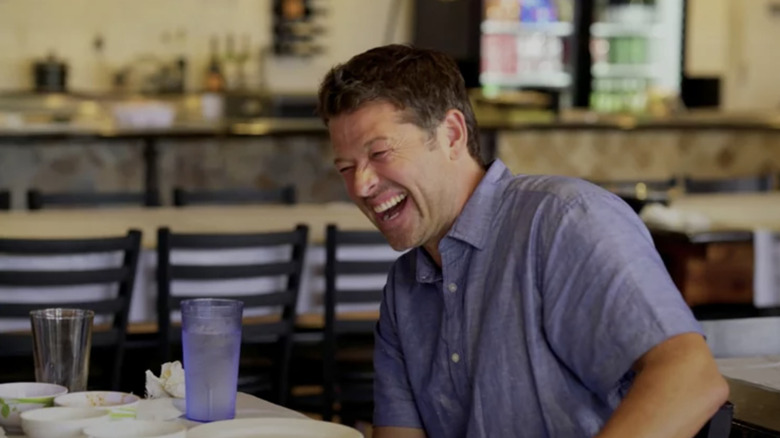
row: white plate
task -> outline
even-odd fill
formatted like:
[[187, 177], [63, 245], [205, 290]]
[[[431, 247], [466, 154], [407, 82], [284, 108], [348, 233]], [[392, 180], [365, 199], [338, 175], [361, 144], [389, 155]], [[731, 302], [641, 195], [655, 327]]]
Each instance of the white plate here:
[[190, 429], [187, 435], [188, 438], [309, 438], [313, 437], [322, 438], [363, 438], [362, 434], [356, 430], [342, 425], [309, 419], [254, 418], [256, 419], [240, 419], [220, 421], [199, 426]]

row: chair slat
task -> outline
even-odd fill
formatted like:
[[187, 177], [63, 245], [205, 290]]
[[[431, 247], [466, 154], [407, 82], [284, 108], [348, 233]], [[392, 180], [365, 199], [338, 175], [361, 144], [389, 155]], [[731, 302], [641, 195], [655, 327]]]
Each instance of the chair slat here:
[[296, 263], [290, 262], [278, 262], [276, 263], [261, 264], [239, 265], [175, 265], [171, 266], [171, 278], [174, 280], [223, 280], [288, 275], [295, 273], [298, 268]]
[[345, 304], [366, 303], [376, 303], [380, 302], [383, 296], [383, 290], [372, 289], [370, 290], [336, 290], [336, 302]]
[[158, 196], [141, 192], [129, 192], [125, 191], [111, 192], [63, 192], [45, 193], [34, 189], [27, 192], [28, 209], [33, 210], [39, 210], [44, 208], [53, 206], [64, 207], [91, 207], [125, 205], [149, 206], [154, 204], [154, 199]]
[[299, 244], [303, 242], [301, 233], [295, 231], [293, 232], [283, 232], [240, 234], [170, 234], [170, 244], [172, 249], [187, 249], [204, 250], [227, 249], [250, 248], [257, 248]]
[[203, 191], [187, 190], [179, 188], [174, 188], [174, 205], [180, 207], [194, 205], [219, 205], [242, 204], [295, 204], [297, 196], [295, 186], [291, 185], [287, 185], [279, 188], [269, 189], [245, 189], [225, 190]]
[[127, 251], [133, 249], [134, 245], [132, 240], [125, 237], [117, 238], [64, 239], [16, 239], [0, 238], [0, 253], [12, 255], [63, 255], [93, 253], [106, 253]]
[[714, 179], [685, 178], [685, 189], [687, 193], [714, 193], [718, 192], [722, 193], [731, 192], [763, 192], [771, 190], [773, 185], [773, 178], [771, 174], [766, 175], [759, 175], [750, 177], [746, 177]]
[[336, 261], [335, 268], [336, 275], [352, 275], [375, 274], [388, 274], [394, 262], [395, 261]]
[[126, 301], [123, 297], [113, 299], [94, 301], [66, 302], [29, 303], [3, 303], [0, 307], [0, 317], [24, 318], [29, 317], [30, 312], [36, 310], [46, 308], [75, 308], [91, 310], [97, 315], [110, 314], [120, 311], [125, 306]]
[[123, 281], [133, 274], [127, 267], [120, 267], [116, 268], [110, 268], [90, 270], [68, 271], [0, 271], [0, 285], [6, 286], [27, 287], [34, 287], [55, 286], [60, 287], [82, 285], [117, 283]]

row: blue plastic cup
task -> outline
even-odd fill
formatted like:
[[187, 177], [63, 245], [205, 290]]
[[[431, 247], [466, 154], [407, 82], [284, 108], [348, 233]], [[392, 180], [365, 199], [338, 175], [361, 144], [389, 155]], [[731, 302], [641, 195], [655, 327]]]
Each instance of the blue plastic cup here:
[[205, 422], [231, 419], [235, 417], [235, 410], [240, 352], [243, 303], [237, 300], [217, 299], [193, 299], [181, 301], [182, 323], [182, 339], [185, 376], [186, 402], [186, 417], [191, 420]]

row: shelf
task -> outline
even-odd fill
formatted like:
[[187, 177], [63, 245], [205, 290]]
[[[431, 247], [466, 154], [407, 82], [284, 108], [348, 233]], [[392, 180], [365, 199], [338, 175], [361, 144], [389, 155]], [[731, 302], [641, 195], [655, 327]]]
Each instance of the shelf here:
[[591, 72], [594, 77], [621, 78], [654, 78], [659, 77], [660, 73], [656, 65], [648, 64], [643, 65], [641, 64], [634, 65], [630, 64], [616, 64], [598, 63], [593, 65]]
[[565, 37], [571, 35], [573, 31], [573, 27], [571, 23], [567, 22], [551, 22], [531, 23], [512, 21], [487, 20], [482, 22], [481, 29], [483, 34], [520, 34], [541, 33], [550, 36], [554, 36]]
[[659, 25], [651, 23], [620, 23], [598, 22], [591, 25], [591, 35], [595, 37], [599, 37], [603, 38], [625, 36], [643, 36], [651, 38], [657, 38], [662, 36], [661, 28]]
[[571, 84], [571, 75], [565, 72], [543, 72], [538, 73], [525, 73], [511, 74], [481, 73], [479, 82], [483, 85], [491, 85], [507, 87], [526, 88], [545, 88], [556, 89], [569, 87]]

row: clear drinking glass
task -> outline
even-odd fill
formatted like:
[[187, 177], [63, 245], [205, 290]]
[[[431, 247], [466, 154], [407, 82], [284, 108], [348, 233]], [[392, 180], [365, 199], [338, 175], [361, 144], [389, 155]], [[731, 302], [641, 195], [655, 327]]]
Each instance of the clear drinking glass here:
[[33, 354], [34, 358], [36, 381], [57, 384], [67, 387], [70, 392], [84, 391], [87, 387], [92, 331], [94, 312], [90, 310], [54, 308], [31, 311], [30, 315], [34, 347]]
[[183, 358], [185, 372], [186, 418], [197, 421], [214, 421], [234, 418], [237, 389], [238, 368], [240, 355], [243, 302], [235, 300], [219, 299], [194, 299], [181, 301]]

